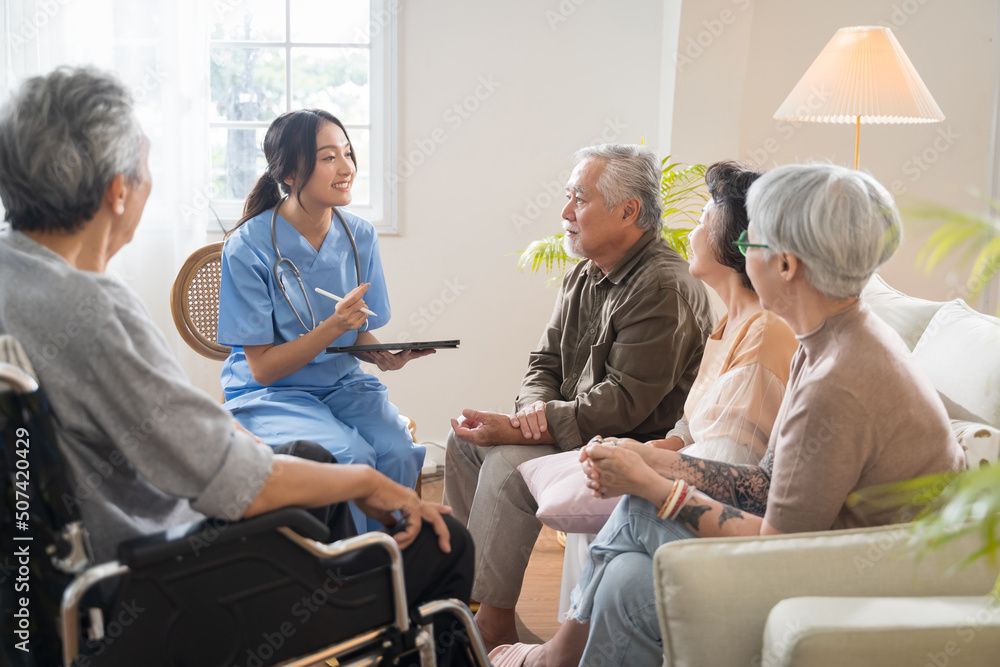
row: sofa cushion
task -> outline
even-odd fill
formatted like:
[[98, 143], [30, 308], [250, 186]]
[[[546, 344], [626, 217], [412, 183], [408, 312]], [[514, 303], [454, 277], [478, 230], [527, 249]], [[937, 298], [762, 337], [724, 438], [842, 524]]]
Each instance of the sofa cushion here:
[[943, 305], [933, 317], [913, 350], [914, 359], [927, 375], [941, 396], [952, 418], [980, 422], [1000, 429], [1000, 320], [977, 312], [959, 299]]
[[899, 334], [909, 349], [913, 350], [928, 324], [943, 304], [939, 302], [929, 301], [909, 296], [889, 286], [879, 275], [875, 274], [863, 290], [862, 297], [871, 310]]

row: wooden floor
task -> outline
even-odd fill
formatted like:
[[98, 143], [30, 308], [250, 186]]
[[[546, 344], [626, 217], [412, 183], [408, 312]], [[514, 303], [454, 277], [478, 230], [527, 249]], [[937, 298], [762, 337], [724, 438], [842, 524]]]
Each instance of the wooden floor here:
[[[520, 640], [530, 643], [548, 640], [554, 635], [559, 626], [557, 619], [564, 549], [557, 543], [555, 530], [544, 526], [536, 544], [527, 569], [521, 595], [517, 607], [517, 612], [520, 619], [519, 628]], [[443, 489], [443, 481], [437, 480], [423, 484], [423, 499], [440, 502]]]

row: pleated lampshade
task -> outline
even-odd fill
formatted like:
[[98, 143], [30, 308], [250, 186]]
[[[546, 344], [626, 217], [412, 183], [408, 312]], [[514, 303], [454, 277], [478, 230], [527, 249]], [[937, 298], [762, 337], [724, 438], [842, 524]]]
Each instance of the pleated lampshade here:
[[776, 112], [773, 118], [808, 122], [853, 123], [878, 124], [925, 123], [943, 121], [943, 114], [890, 29], [878, 25], [840, 28], [820, 53]]

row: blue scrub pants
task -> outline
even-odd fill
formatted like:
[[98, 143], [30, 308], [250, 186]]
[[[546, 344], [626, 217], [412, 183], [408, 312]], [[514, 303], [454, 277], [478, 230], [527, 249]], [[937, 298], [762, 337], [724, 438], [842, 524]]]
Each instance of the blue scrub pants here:
[[[240, 405], [231, 410], [239, 423], [273, 447], [294, 440], [310, 440], [318, 443], [335, 456], [338, 462], [367, 464], [399, 483], [414, 489], [425, 455], [425, 447], [414, 444], [404, 419], [400, 417], [398, 409], [388, 400], [387, 389], [372, 375], [356, 370], [343, 377], [328, 392], [316, 393], [293, 388], [269, 387], [239, 397]], [[382, 529], [381, 523], [367, 517], [351, 502], [351, 512], [359, 533]]]

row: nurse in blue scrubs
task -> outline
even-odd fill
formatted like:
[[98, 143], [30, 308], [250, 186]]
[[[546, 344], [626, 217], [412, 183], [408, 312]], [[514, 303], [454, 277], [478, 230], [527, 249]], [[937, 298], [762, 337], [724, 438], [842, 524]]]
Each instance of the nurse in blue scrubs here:
[[[392, 371], [432, 351], [375, 352], [360, 354], [325, 354], [326, 347], [378, 343], [372, 331], [389, 323], [391, 311], [373, 224], [342, 209], [350, 203], [357, 162], [347, 132], [338, 119], [322, 110], [297, 110], [278, 117], [268, 129], [262, 146], [269, 166], [247, 199], [243, 217], [227, 238], [223, 252], [217, 341], [233, 348], [221, 373], [227, 407], [242, 425], [272, 446], [297, 439], [319, 442], [342, 463], [368, 464], [401, 484], [414, 487], [426, 450], [414, 444], [397, 408], [388, 400], [386, 387], [360, 367], [359, 359]], [[351, 506], [359, 532], [381, 529], [381, 525]], [[340, 303], [314, 292], [316, 287], [345, 298]]]

